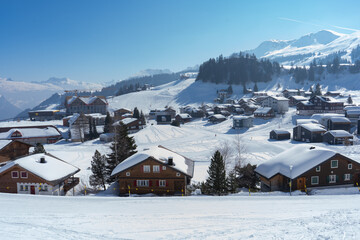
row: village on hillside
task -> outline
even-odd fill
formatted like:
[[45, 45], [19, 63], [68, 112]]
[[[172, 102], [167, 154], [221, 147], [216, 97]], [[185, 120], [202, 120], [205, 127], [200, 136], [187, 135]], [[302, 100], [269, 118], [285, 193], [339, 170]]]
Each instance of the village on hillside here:
[[[319, 83], [314, 90], [286, 89], [275, 91], [255, 91], [250, 89], [239, 99], [234, 98], [232, 87], [216, 90], [217, 98], [211, 103], [204, 103], [198, 106], [186, 105], [176, 109], [171, 106], [166, 106], [145, 112], [139, 108], [129, 109], [125, 107], [114, 109], [110, 108], [107, 99], [102, 96], [79, 96], [75, 94], [66, 98], [63, 110], [41, 110], [28, 112], [29, 119], [16, 122], [0, 122], [0, 192], [24, 194], [57, 195], [83, 195], [101, 192], [123, 196], [148, 194], [161, 195], [177, 195], [184, 196], [194, 194], [222, 195], [245, 190], [266, 192], [273, 191], [291, 192], [296, 190], [310, 195], [313, 189], [357, 186], [360, 179], [360, 159], [354, 159], [339, 150], [357, 144], [360, 131], [360, 106], [355, 105], [350, 95], [344, 96], [339, 92], [322, 92]], [[188, 131], [182, 138], [191, 137], [192, 128], [196, 136], [196, 128], [207, 129], [207, 136], [213, 135], [212, 146], [216, 143], [217, 149], [210, 148], [205, 152], [212, 158], [204, 159], [193, 155], [187, 156], [182, 150], [182, 142], [170, 145], [168, 141], [150, 141], [146, 146], [136, 141], [141, 136], [149, 137], [146, 132], [148, 128], [155, 132], [164, 129], [164, 134], [188, 127]], [[246, 155], [253, 154], [250, 150], [244, 150], [243, 143], [238, 140], [237, 151], [231, 151], [228, 142], [220, 140], [226, 136], [237, 136], [239, 140], [244, 135], [249, 136], [251, 141], [259, 137], [258, 146], [266, 142], [273, 144], [287, 144], [284, 150], [264, 161], [252, 161], [246, 159]], [[71, 148], [81, 155], [77, 147], [90, 145], [93, 152], [87, 151], [78, 162], [69, 160]], [[190, 74], [181, 76], [183, 80], [195, 76]], [[256, 135], [251, 133], [251, 129], [258, 129]], [[223, 134], [217, 133], [216, 128], [222, 129]], [[284, 118], [290, 119], [285, 123]]]

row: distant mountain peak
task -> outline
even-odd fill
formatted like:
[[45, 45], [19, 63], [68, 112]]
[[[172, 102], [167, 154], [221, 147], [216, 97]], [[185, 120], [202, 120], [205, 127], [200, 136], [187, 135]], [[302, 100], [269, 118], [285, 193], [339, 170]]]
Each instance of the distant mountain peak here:
[[146, 69], [144, 70], [143, 70], [137, 73], [133, 74], [130, 78], [141, 77], [147, 76], [151, 76], [159, 74], [169, 74], [174, 73], [171, 70], [167, 69]]

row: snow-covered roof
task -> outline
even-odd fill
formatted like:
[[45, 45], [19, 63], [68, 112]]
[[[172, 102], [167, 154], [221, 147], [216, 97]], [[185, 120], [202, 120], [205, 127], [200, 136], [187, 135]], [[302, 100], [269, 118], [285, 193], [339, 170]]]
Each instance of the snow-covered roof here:
[[283, 92], [288, 91], [286, 92], [296, 93], [300, 91], [300, 92], [304, 92], [304, 90], [302, 89], [286, 89], [284, 90], [283, 91]]
[[78, 113], [76, 113], [71, 116], [70, 117], [68, 121], [69, 124], [71, 125], [79, 118], [80, 114]]
[[296, 119], [296, 125], [311, 123], [319, 123], [318, 120], [314, 119]]
[[67, 104], [69, 104], [69, 105], [73, 103], [77, 98], [78, 97], [74, 96], [72, 97], [67, 100]]
[[[129, 124], [138, 120], [137, 118], [125, 118], [121, 120], [120, 121], [125, 125]], [[119, 121], [113, 124], [114, 125], [119, 125]]]
[[321, 124], [311, 123], [304, 123], [306, 124], [301, 124], [299, 125], [306, 129], [312, 132], [325, 131], [326, 131], [324, 127], [325, 126], [319, 125]]
[[13, 141], [11, 140], [0, 140], [0, 150], [6, 146]]
[[254, 118], [250, 116], [235, 116], [234, 115], [233, 120], [240, 120]]
[[[336, 152], [325, 148], [319, 147], [314, 147], [308, 144], [302, 144], [291, 148], [277, 155], [271, 159], [261, 164], [257, 167], [255, 171], [261, 175], [269, 179], [278, 173], [290, 178], [295, 178], [307, 171], [315, 167], [336, 154]], [[292, 166], [292, 170], [290, 172], [290, 166]]]
[[303, 96], [300, 96], [296, 95], [294, 96], [289, 97], [292, 98], [298, 101], [305, 101], [309, 99]]
[[106, 103], [106, 100], [100, 97], [95, 96], [85, 97], [80, 97], [74, 96], [72, 97], [67, 100], [67, 104], [69, 104], [69, 105], [73, 103], [76, 99], [79, 99], [87, 105], [92, 104], [96, 99], [100, 99], [102, 102]]
[[169, 156], [173, 158], [173, 165], [169, 166], [183, 173], [192, 177], [193, 175], [194, 165], [193, 161], [180, 155], [161, 146], [155, 146], [138, 152], [126, 159], [118, 165], [116, 167], [113, 171], [111, 175], [113, 176], [151, 157], [163, 163], [163, 164], [167, 164]]
[[254, 111], [254, 114], [266, 114], [270, 112], [271, 111], [271, 107], [261, 107], [259, 108]]
[[[77, 173], [80, 169], [72, 165], [49, 154], [41, 153], [37, 154], [34, 154], [23, 157], [10, 162], [0, 168], [0, 173], [1, 173], [12, 167], [17, 165], [29, 171], [43, 179], [50, 182], [55, 182], [63, 179]], [[41, 163], [40, 160], [42, 157], [45, 158], [45, 163]]]
[[289, 101], [289, 99], [281, 96], [268, 96], [278, 101]]
[[178, 114], [178, 116], [179, 116], [183, 119], [188, 119], [193, 118], [188, 114]]
[[353, 110], [360, 111], [360, 106], [347, 106], [343, 108], [345, 109], [344, 110], [348, 111]]
[[344, 117], [331, 117], [330, 120], [335, 123], [348, 123], [350, 124], [351, 122], [348, 118]]
[[42, 137], [57, 136], [61, 136], [60, 132], [54, 127], [47, 127], [45, 128], [13, 128], [6, 132], [0, 133], [0, 140], [5, 139], [16, 139], [16, 137], [11, 137], [13, 133], [17, 131], [21, 133], [22, 136], [18, 138], [27, 138]]
[[273, 131], [277, 134], [280, 135], [285, 134], [289, 134], [289, 131], [278, 129], [273, 129], [275, 130], [271, 130]]
[[335, 99], [331, 97], [325, 96], [327, 97], [323, 96], [316, 96], [316, 98], [317, 98], [324, 102], [338, 103], [342, 103], [342, 102]]
[[345, 111], [347, 112], [347, 115], [360, 115], [360, 109], [358, 110], [349, 110]]
[[311, 117], [311, 119], [315, 119], [319, 122], [323, 121], [325, 118], [326, 122], [328, 118], [329, 119], [333, 117], [343, 117], [344, 115], [345, 114], [329, 113], [324, 113], [320, 114], [313, 114]]
[[226, 119], [226, 117], [221, 114], [215, 114], [211, 116], [212, 118], [221, 119]]
[[331, 130], [326, 133], [328, 133], [334, 136], [335, 137], [352, 137], [353, 135], [348, 132], [344, 130]]

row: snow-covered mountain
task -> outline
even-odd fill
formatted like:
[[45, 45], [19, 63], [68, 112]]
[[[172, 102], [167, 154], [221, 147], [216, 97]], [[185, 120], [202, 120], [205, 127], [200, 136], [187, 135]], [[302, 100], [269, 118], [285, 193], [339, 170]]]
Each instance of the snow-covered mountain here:
[[15, 117], [15, 116], [22, 110], [17, 107], [9, 102], [4, 96], [0, 95], [0, 119], [7, 119]]
[[169, 74], [174, 73], [171, 70], [167, 69], [146, 69], [141, 71], [137, 73], [136, 73], [129, 77], [129, 79], [132, 78], [142, 77], [147, 76], [151, 76], [161, 74]]
[[32, 82], [35, 83], [49, 85], [49, 86], [52, 85], [59, 87], [63, 89], [71, 90], [75, 89], [80, 90], [99, 90], [104, 86], [101, 84], [97, 83], [93, 83], [78, 81], [67, 78], [62, 78], [52, 77], [45, 81], [36, 82]]
[[314, 59], [327, 61], [327, 57], [331, 54], [340, 52], [341, 58], [350, 62], [352, 62], [351, 55], [351, 50], [360, 44], [360, 31], [349, 34], [343, 34], [328, 30], [323, 30], [316, 33], [312, 33], [293, 40], [273, 40], [262, 42], [257, 48], [250, 50], [244, 52], [249, 53], [254, 53], [259, 58], [266, 58], [277, 61], [282, 64], [287, 65], [293, 64], [296, 65], [309, 65]]

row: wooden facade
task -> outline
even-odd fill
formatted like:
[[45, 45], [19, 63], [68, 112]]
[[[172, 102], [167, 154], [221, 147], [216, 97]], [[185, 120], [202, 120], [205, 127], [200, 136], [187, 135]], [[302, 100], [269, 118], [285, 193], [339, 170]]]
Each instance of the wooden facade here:
[[324, 129], [314, 129], [316, 130], [309, 129], [303, 126], [303, 125], [299, 125], [293, 128], [293, 139], [297, 141], [308, 142], [322, 142], [323, 140], [323, 135], [325, 134], [326, 130]]
[[[191, 177], [177, 170], [170, 165], [161, 162], [151, 157], [149, 157], [141, 162], [124, 170], [116, 175], [116, 177], [118, 180], [121, 195], [132, 194], [144, 194], [151, 193], [161, 195], [179, 195], [186, 194], [186, 186], [190, 183]], [[149, 169], [149, 172], [145, 171], [144, 170], [144, 166], [149, 166], [145, 168]]]
[[0, 163], [9, 161], [21, 156], [24, 156], [29, 154], [29, 148], [33, 146], [32, 145], [18, 141], [11, 141], [11, 142], [0, 149]]
[[272, 130], [269, 135], [269, 138], [272, 139], [279, 140], [283, 140], [290, 139], [290, 132], [283, 130]]
[[[291, 179], [292, 185], [292, 190], [302, 190], [321, 187], [351, 186], [355, 186], [360, 180], [360, 164], [340, 154], [337, 154], [324, 161], [320, 164], [307, 170], [303, 173], [296, 177]], [[263, 176], [260, 176], [261, 183], [261, 187], [262, 191], [290, 191], [290, 178], [285, 176], [281, 174], [277, 174], [269, 179]]]

